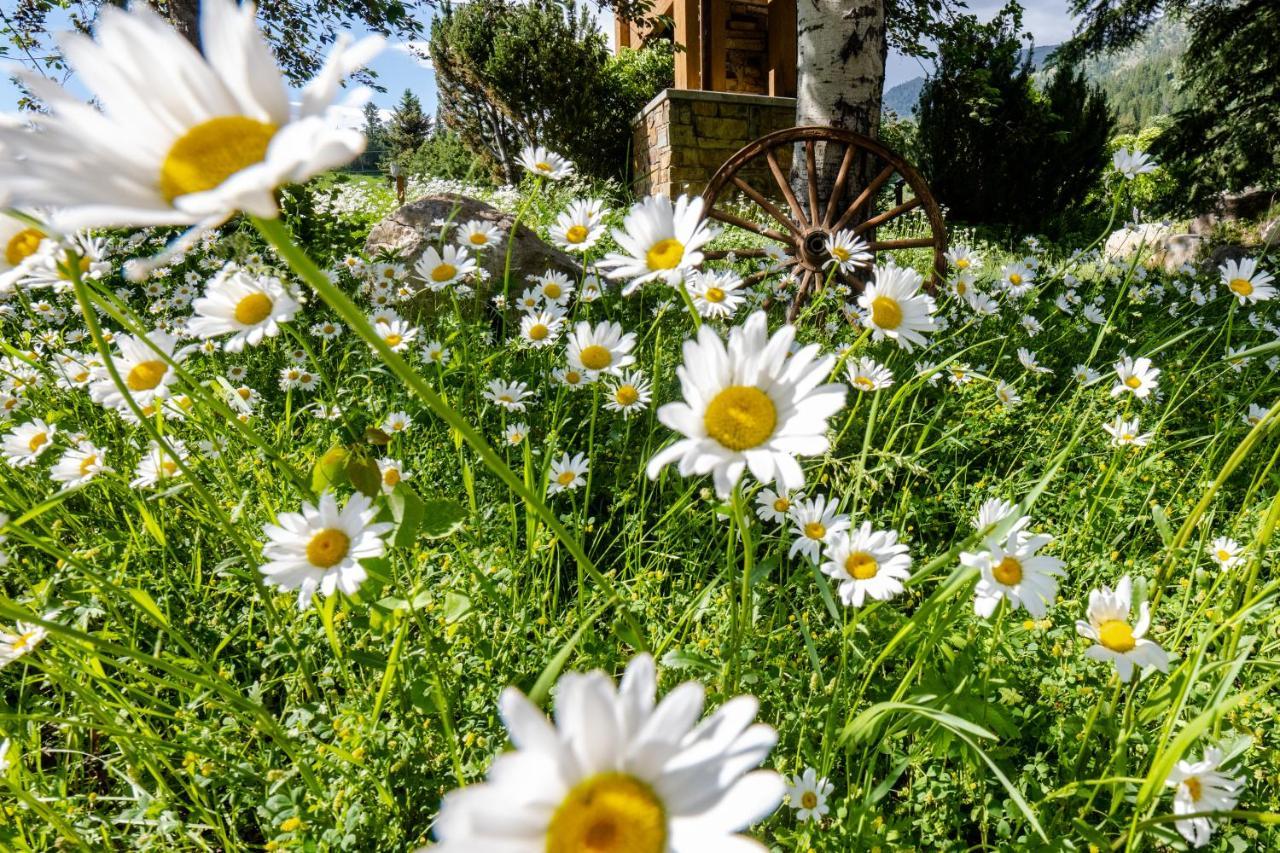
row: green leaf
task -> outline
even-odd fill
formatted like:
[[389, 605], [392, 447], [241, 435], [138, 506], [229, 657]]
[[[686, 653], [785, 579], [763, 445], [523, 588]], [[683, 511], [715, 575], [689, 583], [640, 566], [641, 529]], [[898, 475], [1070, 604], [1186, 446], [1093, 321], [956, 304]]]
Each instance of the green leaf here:
[[425, 504], [415, 491], [402, 481], [388, 497], [388, 503], [394, 520], [398, 526], [392, 544], [398, 548], [406, 548], [413, 545], [422, 526], [425, 512]]
[[1157, 504], [1153, 504], [1151, 508], [1154, 521], [1164, 546], [1168, 548], [1173, 540], [1173, 535], [1169, 521], [1162, 507]]
[[421, 528], [421, 535], [430, 539], [442, 538], [450, 535], [460, 528], [466, 517], [466, 512], [464, 508], [451, 500], [441, 499], [432, 499], [423, 502], [423, 512]]
[[464, 594], [453, 592], [448, 592], [445, 597], [444, 610], [446, 622], [451, 624], [461, 619], [471, 611], [472, 607], [470, 598]]
[[162, 627], [166, 629], [169, 627], [167, 619], [154, 600], [149, 593], [142, 589], [138, 588], [128, 589], [130, 597], [143, 609]]
[[336, 444], [322, 455], [313, 468], [311, 485], [313, 492], [318, 494], [342, 484], [346, 482], [346, 467], [350, 454], [346, 447]]
[[377, 496], [381, 489], [381, 472], [376, 462], [372, 459], [350, 456], [345, 467], [346, 476], [354, 487], [369, 498]]

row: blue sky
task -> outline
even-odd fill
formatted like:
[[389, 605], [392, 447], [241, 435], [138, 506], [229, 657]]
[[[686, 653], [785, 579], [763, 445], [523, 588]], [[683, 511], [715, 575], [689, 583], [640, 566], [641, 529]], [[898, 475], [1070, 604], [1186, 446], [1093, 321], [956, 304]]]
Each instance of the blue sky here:
[[[418, 94], [427, 109], [434, 113], [437, 98], [434, 74], [427, 62], [418, 58], [408, 44], [394, 44], [371, 64], [386, 92], [373, 94], [373, 102], [383, 109], [392, 107], [406, 88]], [[1067, 11], [1067, 0], [1025, 0], [1024, 24], [1034, 36], [1037, 44], [1055, 44], [1071, 34], [1072, 21]], [[894, 54], [889, 57], [886, 70], [886, 87], [926, 73], [927, 66], [915, 59]], [[0, 111], [12, 111], [17, 105], [18, 89], [7, 77], [0, 81]], [[968, 0], [969, 11], [984, 18], [989, 17], [1004, 5], [1004, 0]], [[601, 26], [612, 42], [613, 29], [612, 14], [606, 11], [596, 14]], [[353, 124], [359, 124], [358, 112], [354, 110], [349, 120]]]

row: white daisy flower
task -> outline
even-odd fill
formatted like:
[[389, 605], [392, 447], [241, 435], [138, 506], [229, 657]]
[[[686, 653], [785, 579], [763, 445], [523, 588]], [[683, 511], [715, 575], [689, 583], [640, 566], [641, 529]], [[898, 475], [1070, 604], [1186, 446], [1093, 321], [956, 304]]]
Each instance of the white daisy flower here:
[[1111, 436], [1110, 444], [1115, 447], [1126, 446], [1147, 446], [1152, 438], [1152, 433], [1140, 433], [1139, 427], [1140, 419], [1136, 417], [1130, 420], [1125, 419], [1122, 415], [1116, 415], [1112, 422], [1103, 424], [1103, 430]]
[[1034, 285], [1035, 278], [1034, 273], [1025, 263], [1019, 261], [1004, 266], [1001, 273], [1001, 283], [1006, 293], [1015, 298], [1020, 298], [1028, 293]]
[[426, 342], [421, 351], [423, 359], [428, 362], [443, 366], [447, 365], [449, 360], [450, 352], [441, 342], [437, 340]]
[[836, 266], [842, 273], [852, 273], [861, 268], [865, 269], [871, 266], [873, 258], [869, 244], [846, 228], [827, 236], [826, 247], [830, 257], [823, 267]]
[[696, 682], [684, 683], [655, 705], [656, 675], [652, 657], [640, 654], [627, 667], [619, 689], [602, 671], [562, 675], [555, 692], [556, 715], [554, 725], [514, 687], [503, 691], [498, 708], [516, 749], [495, 758], [487, 782], [452, 792], [445, 796], [435, 828], [438, 853], [485, 851], [509, 853], [640, 851], [659, 853], [701, 853], [756, 850], [757, 844], [736, 833], [771, 814], [783, 798], [784, 784], [774, 771], [755, 770], [776, 743], [776, 732], [766, 725], [752, 725], [758, 702], [749, 695], [732, 699], [699, 724], [705, 689]]
[[997, 382], [994, 392], [997, 400], [1005, 410], [1011, 410], [1022, 403], [1022, 399], [1015, 388], [1007, 382], [1001, 380]]
[[472, 258], [466, 248], [452, 245], [444, 246], [442, 253], [430, 245], [414, 265], [414, 272], [424, 283], [429, 290], [439, 291], [459, 282], [477, 271], [476, 259]]
[[920, 291], [924, 280], [917, 271], [890, 264], [875, 267], [875, 280], [867, 284], [857, 303], [863, 311], [865, 324], [871, 329], [874, 341], [891, 337], [903, 350], [910, 351], [916, 346], [926, 343], [922, 333], [934, 331], [937, 327], [932, 315], [936, 307], [933, 299]]
[[[1173, 811], [1176, 816], [1207, 812], [1234, 811], [1245, 783], [1243, 779], [1219, 772], [1224, 757], [1218, 748], [1209, 747], [1200, 762], [1179, 760], [1166, 779], [1166, 785], [1175, 788]], [[1180, 834], [1195, 847], [1199, 848], [1207, 844], [1212, 837], [1214, 825], [1208, 815], [1175, 821], [1175, 826]]]
[[744, 300], [744, 296], [740, 289], [743, 285], [742, 278], [732, 271], [701, 271], [691, 275], [688, 284], [688, 292], [699, 315], [708, 318], [731, 319]]
[[227, 352], [240, 352], [246, 345], [257, 346], [264, 338], [278, 335], [282, 324], [291, 320], [300, 307], [278, 278], [253, 275], [240, 270], [230, 270], [210, 280], [203, 298], [195, 300], [192, 306], [196, 314], [188, 324], [188, 331], [196, 337], [206, 339], [232, 334], [222, 345]]
[[418, 334], [418, 329], [402, 319], [397, 318], [388, 322], [379, 322], [375, 327], [376, 334], [394, 351], [399, 352], [408, 348]]
[[646, 282], [661, 280], [674, 287], [703, 261], [701, 248], [719, 233], [703, 220], [703, 200], [699, 195], [692, 198], [683, 195], [673, 204], [667, 195], [653, 195], [634, 205], [624, 220], [623, 229], [613, 231], [613, 237], [624, 253], [611, 253], [598, 264], [601, 268], [610, 270], [609, 277], [630, 280], [623, 292], [624, 297]]
[[184, 475], [178, 462], [186, 463], [189, 456], [186, 446], [180, 439], [168, 438], [166, 448], [152, 440], [136, 466], [134, 479], [130, 482], [130, 486], [137, 489], [154, 487]]
[[110, 470], [105, 463], [105, 451], [88, 441], [81, 441], [74, 447], [66, 451], [50, 471], [50, 477], [65, 488], [73, 488], [86, 484], [99, 474]]
[[551, 461], [547, 494], [554, 495], [563, 491], [575, 490], [586, 483], [585, 475], [589, 472], [589, 461], [583, 453], [579, 453], [571, 457], [567, 452], [557, 460]]
[[1123, 683], [1130, 681], [1135, 668], [1153, 667], [1167, 673], [1168, 655], [1159, 645], [1145, 637], [1150, 624], [1149, 605], [1145, 601], [1140, 605], [1138, 621], [1130, 626], [1130, 615], [1132, 596], [1130, 575], [1124, 575], [1114, 591], [1105, 586], [1091, 591], [1087, 612], [1088, 621], [1077, 620], [1076, 626], [1078, 634], [1096, 642], [1084, 654], [1094, 660], [1114, 662], [1119, 680]]
[[815, 769], [808, 766], [802, 774], [797, 774], [787, 781], [786, 792], [789, 804], [796, 813], [797, 820], [803, 822], [811, 820], [817, 822], [830, 811], [826, 801], [835, 788], [826, 777], [819, 778]]
[[1038, 373], [1046, 373], [1051, 374], [1052, 370], [1039, 364], [1037, 354], [1027, 348], [1021, 347], [1017, 351], [1018, 360], [1025, 369], [1031, 372]]
[[500, 407], [509, 411], [524, 412], [526, 407], [525, 402], [536, 396], [536, 392], [530, 391], [526, 383], [518, 381], [510, 383], [500, 379], [493, 379], [488, 384], [483, 396]]
[[541, 300], [550, 305], [565, 306], [576, 289], [566, 274], [553, 270], [547, 270], [537, 280], [536, 290]]
[[1258, 268], [1256, 259], [1246, 258], [1238, 260], [1229, 260], [1218, 269], [1223, 286], [1230, 290], [1241, 305], [1255, 303], [1272, 299], [1275, 295], [1275, 288], [1272, 284], [1273, 276], [1269, 273]]
[[534, 175], [556, 181], [566, 178], [573, 174], [574, 168], [573, 164], [563, 157], [548, 150], [541, 146], [527, 146], [521, 151], [520, 158], [522, 166]]
[[1248, 410], [1242, 417], [1243, 422], [1250, 427], [1255, 426], [1263, 420], [1270, 410], [1269, 407], [1256, 404], [1250, 404]]
[[400, 482], [410, 479], [411, 475], [404, 470], [403, 463], [399, 460], [391, 458], [379, 458], [377, 462], [380, 474], [381, 490], [383, 494], [391, 494]]
[[[177, 338], [161, 329], [155, 329], [142, 338], [129, 334], [120, 334], [114, 337], [118, 353], [112, 356], [114, 366], [130, 396], [139, 407], [144, 408], [168, 396], [177, 376], [167, 361], [153, 349], [152, 344], [176, 364], [184, 361], [188, 351], [176, 349]], [[124, 396], [104, 367], [94, 370], [95, 377], [89, 388], [91, 398], [103, 407], [122, 411], [128, 408]]]
[[456, 243], [473, 251], [479, 251], [499, 244], [502, 238], [503, 233], [497, 224], [483, 220], [472, 219], [460, 226], [455, 235]]
[[405, 411], [395, 411], [388, 414], [378, 428], [384, 433], [392, 436], [407, 432], [412, 425], [412, 419]]
[[608, 399], [605, 404], [606, 409], [622, 413], [625, 418], [646, 410], [652, 398], [652, 384], [640, 371], [626, 371], [618, 378], [608, 382]]
[[[15, 624], [13, 632], [0, 629], [0, 670], [35, 650], [46, 638], [49, 631], [41, 625], [19, 621]], [[51, 614], [46, 614], [44, 618], [49, 621]]]
[[1153, 367], [1150, 359], [1145, 357], [1134, 359], [1125, 355], [1113, 367], [1118, 379], [1111, 389], [1110, 395], [1114, 397], [1127, 392], [1132, 393], [1137, 399], [1146, 399], [1157, 387], [1160, 370]]
[[341, 324], [331, 320], [326, 320], [315, 324], [310, 329], [311, 333], [321, 338], [326, 341], [331, 341], [336, 339], [342, 334], [343, 328]]
[[332, 492], [324, 492], [316, 506], [305, 502], [298, 513], [280, 513], [277, 524], [264, 524], [263, 535], [268, 540], [263, 547], [263, 555], [269, 561], [259, 567], [267, 585], [274, 585], [281, 591], [298, 590], [298, 608], [303, 611], [310, 607], [315, 592], [331, 597], [336, 589], [353, 596], [368, 575], [359, 560], [381, 557], [387, 551], [383, 536], [395, 526], [388, 522], [373, 522], [377, 511], [368, 497], [358, 492], [352, 494], [341, 510]]
[[1012, 523], [1003, 534], [1007, 536], [1024, 529], [1031, 521], [1030, 517], [1021, 514], [1019, 505], [997, 497], [988, 499], [981, 504], [977, 513], [971, 521], [971, 526], [985, 538], [995, 536], [1009, 519]]
[[976, 553], [962, 552], [959, 559], [962, 565], [980, 570], [980, 578], [975, 588], [974, 613], [984, 618], [990, 618], [1003, 598], [1008, 600], [1012, 610], [1022, 605], [1034, 618], [1042, 618], [1056, 598], [1058, 587], [1057, 578], [1063, 574], [1064, 563], [1061, 559], [1035, 553], [1053, 541], [1053, 537], [1041, 534], [1032, 535], [1019, 528], [1010, 532], [1002, 544], [992, 536], [985, 539], [985, 550]]
[[909, 577], [911, 561], [907, 546], [899, 542], [896, 531], [890, 530], [873, 531], [871, 523], [867, 520], [859, 528], [848, 533], [837, 533], [829, 537], [823, 556], [821, 571], [839, 582], [838, 593], [841, 600], [846, 606], [861, 607], [867, 597], [881, 601], [889, 600], [904, 591], [902, 581]]
[[633, 364], [635, 360], [631, 352], [636, 343], [635, 333], [623, 333], [622, 327], [616, 322], [604, 321], [593, 326], [588, 322], [584, 321], [577, 324], [569, 336], [567, 347], [567, 360], [572, 368], [583, 371], [594, 381], [604, 374], [620, 375], [623, 369]]
[[[12, 292], [17, 282], [25, 276], [28, 268], [35, 261], [37, 253], [48, 235], [41, 229], [32, 225], [28, 222], [0, 211], [0, 295]], [[41, 217], [34, 212], [23, 211], [37, 220]]]
[[571, 367], [562, 367], [553, 371], [553, 377], [559, 382], [566, 386], [571, 390], [580, 390], [586, 387], [589, 383], [589, 379], [585, 371]]
[[558, 339], [565, 323], [565, 316], [563, 311], [552, 303], [548, 308], [534, 313], [526, 313], [521, 320], [520, 333], [522, 338], [527, 345], [534, 348], [543, 348], [554, 344]]
[[1209, 549], [1210, 557], [1222, 571], [1235, 567], [1243, 562], [1243, 554], [1244, 548], [1234, 540], [1228, 537], [1217, 537], [1212, 542]]
[[561, 249], [572, 252], [585, 252], [593, 247], [604, 233], [603, 220], [603, 202], [593, 199], [580, 199], [571, 202], [567, 210], [561, 213], [549, 230], [552, 242]]
[[[340, 35], [318, 75], [303, 89], [296, 108], [266, 41], [256, 27], [256, 7], [227, 0], [206, 0], [201, 5], [201, 52], [144, 3], [125, 11], [108, 5], [97, 16], [97, 41], [75, 33], [62, 38], [62, 48], [76, 79], [102, 108], [100, 112], [34, 72], [22, 73], [27, 86], [50, 108], [47, 114], [23, 115], [23, 121], [0, 126], [0, 147], [7, 148], [3, 182], [11, 194], [9, 203], [44, 204], [56, 208], [49, 217], [58, 232], [90, 227], [220, 223], [241, 210], [264, 218], [278, 215], [274, 190], [347, 163], [364, 150], [365, 136], [356, 130], [342, 129], [335, 102], [342, 79], [368, 62], [381, 48], [383, 39], [371, 36], [356, 43]], [[21, 127], [33, 121], [37, 133]]]
[[873, 359], [868, 357], [860, 357], [846, 364], [846, 370], [851, 386], [856, 390], [863, 392], [870, 392], [884, 389], [893, 385], [894, 379], [892, 372], [886, 367]]
[[953, 268], [962, 273], [970, 270], [981, 263], [981, 258], [971, 248], [964, 246], [953, 246], [944, 254], [948, 262]]
[[1128, 148], [1119, 148], [1113, 153], [1112, 162], [1113, 168], [1123, 177], [1127, 180], [1134, 180], [1138, 175], [1155, 171], [1156, 165], [1146, 153]]
[[805, 499], [796, 499], [788, 512], [796, 537], [787, 556], [794, 558], [797, 553], [802, 553], [815, 564], [819, 563], [822, 547], [835, 536], [848, 530], [851, 524], [849, 516], [838, 512], [838, 501], [829, 499], [824, 494]]
[[812, 344], [787, 357], [796, 330], [788, 325], [769, 337], [765, 312], [756, 312], [742, 325], [730, 329], [728, 346], [706, 325], [699, 330], [697, 340], [684, 343], [684, 362], [677, 370], [684, 400], [664, 405], [658, 411], [658, 419], [684, 437], [652, 457], [646, 469], [652, 480], [666, 464], [678, 461], [681, 475], [713, 473], [718, 495], [727, 497], [747, 466], [761, 483], [776, 482], [780, 490], [796, 490], [804, 485], [804, 475], [795, 457], [818, 455], [828, 450], [827, 420], [843, 407], [847, 388], [840, 383], [821, 384], [831, 371], [835, 356], [818, 357], [819, 347]]
[[514, 446], [521, 444], [528, 436], [529, 430], [529, 426], [523, 422], [516, 422], [507, 426], [503, 433], [503, 437], [507, 444]]
[[1100, 373], [1087, 365], [1082, 363], [1076, 365], [1073, 369], [1072, 375], [1076, 382], [1084, 386], [1088, 386], [1094, 384], [1103, 377]]
[[786, 523], [790, 518], [790, 511], [794, 502], [800, 500], [803, 496], [798, 492], [778, 492], [766, 487], [760, 490], [756, 497], [757, 515], [761, 520], [776, 523]]
[[13, 467], [26, 467], [32, 465], [52, 446], [57, 430], [57, 426], [46, 423], [43, 419], [37, 418], [16, 427], [4, 436], [0, 450], [4, 455], [5, 460]]

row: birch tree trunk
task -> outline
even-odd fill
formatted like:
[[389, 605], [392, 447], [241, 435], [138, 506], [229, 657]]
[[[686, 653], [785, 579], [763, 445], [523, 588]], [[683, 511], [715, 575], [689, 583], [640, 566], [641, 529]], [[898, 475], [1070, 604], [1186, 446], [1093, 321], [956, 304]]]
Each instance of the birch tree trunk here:
[[[797, 7], [797, 124], [845, 128], [872, 137], [877, 137], [880, 120], [887, 51], [885, 8], [884, 0], [799, 0]], [[821, 210], [830, 196], [844, 150], [834, 145], [829, 155], [820, 144], [817, 153], [818, 196]], [[799, 199], [806, 199], [808, 186], [803, 146], [797, 146], [790, 179]], [[850, 198], [870, 179], [863, 168], [856, 168], [848, 180]]]

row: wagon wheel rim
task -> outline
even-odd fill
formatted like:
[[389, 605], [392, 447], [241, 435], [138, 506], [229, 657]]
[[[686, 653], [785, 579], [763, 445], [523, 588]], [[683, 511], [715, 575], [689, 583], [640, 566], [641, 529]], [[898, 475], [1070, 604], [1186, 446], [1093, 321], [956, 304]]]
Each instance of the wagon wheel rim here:
[[[771, 133], [748, 144], [728, 159], [713, 176], [703, 192], [703, 216], [756, 234], [785, 247], [792, 261], [788, 264], [798, 284], [789, 319], [794, 320], [804, 302], [823, 285], [828, 260], [827, 237], [846, 228], [859, 237], [919, 208], [925, 215], [931, 232], [928, 237], [867, 241], [877, 260], [881, 254], [910, 249], [933, 248], [934, 259], [928, 287], [936, 290], [946, 275], [947, 232], [938, 204], [920, 173], [901, 156], [871, 138], [840, 128], [796, 127]], [[827, 203], [818, 204], [816, 146], [818, 142], [842, 144], [845, 152]], [[808, 190], [807, 199], [796, 198], [777, 152], [795, 150], [796, 143], [803, 143]], [[738, 190], [766, 215], [769, 224], [760, 224], [715, 205], [729, 190]], [[883, 212], [872, 212], [875, 196], [896, 173], [914, 196]], [[762, 160], [785, 204], [778, 204], [742, 178], [743, 169]], [[875, 175], [854, 199], [847, 199], [848, 182], [859, 153], [878, 161], [866, 173]], [[748, 252], [766, 253], [757, 249], [736, 251], [739, 258], [752, 256]], [[725, 254], [712, 252], [707, 257]]]

